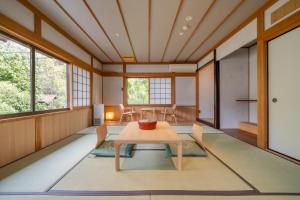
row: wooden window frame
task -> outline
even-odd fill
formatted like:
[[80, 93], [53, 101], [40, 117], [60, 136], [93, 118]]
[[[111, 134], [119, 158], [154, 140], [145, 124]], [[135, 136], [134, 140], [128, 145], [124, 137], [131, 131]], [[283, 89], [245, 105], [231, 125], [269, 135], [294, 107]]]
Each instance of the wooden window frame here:
[[[0, 34], [3, 35], [9, 39], [26, 47], [30, 48], [30, 55], [31, 53], [30, 60], [30, 98], [31, 110], [27, 112], [14, 113], [8, 114], [0, 114], [0, 120], [2, 119], [6, 119], [19, 117], [35, 115], [38, 115], [46, 113], [58, 112], [62, 111], [66, 111], [70, 110], [70, 96], [69, 91], [70, 87], [69, 82], [69, 76], [70, 76], [68, 68], [70, 67], [70, 63], [54, 55], [28, 43], [18, 38], [6, 33], [7, 32], [0, 31]], [[66, 78], [67, 86], [66, 84], [67, 96], [67, 107], [65, 108], [53, 109], [41, 111], [36, 111], [35, 108], [35, 58], [35, 54], [37, 50], [41, 53], [65, 63], [66, 65]]]
[[[124, 101], [126, 106], [130, 106], [137, 107], [141, 106], [146, 107], [169, 107], [173, 105], [174, 103], [174, 89], [175, 91], [174, 84], [175, 86], [174, 80], [172, 76], [135, 76], [127, 76], [123, 78], [125, 79], [124, 83], [124, 87], [123, 92], [125, 93], [125, 97]], [[171, 103], [169, 104], [150, 104], [150, 79], [153, 78], [169, 78], [171, 81]], [[139, 78], [148, 79], [149, 83], [148, 88], [148, 104], [128, 104], [128, 98], [127, 83], [128, 79], [132, 79], [133, 78]]]

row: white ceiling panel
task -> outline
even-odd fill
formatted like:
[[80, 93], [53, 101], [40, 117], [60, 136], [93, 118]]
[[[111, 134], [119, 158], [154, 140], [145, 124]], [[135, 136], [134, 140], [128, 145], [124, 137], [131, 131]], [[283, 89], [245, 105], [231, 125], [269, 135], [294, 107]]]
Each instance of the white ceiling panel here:
[[177, 60], [180, 61], [185, 61], [187, 58], [199, 45], [199, 44], [203, 42], [207, 36], [211, 34], [215, 28], [219, 25], [226, 16], [231, 13], [231, 11], [242, 1], [240, 0], [227, 0], [225, 1], [217, 1], [212, 8], [206, 17], [197, 30], [195, 34], [192, 38], [188, 44], [179, 56]]
[[150, 57], [152, 62], [157, 62], [161, 61], [163, 53], [167, 43], [169, 36], [171, 32], [172, 26], [175, 20], [177, 10], [179, 6], [180, 2], [180, 0], [163, 0], [165, 1], [157, 0], [152, 0], [151, 3], [151, 30], [150, 34], [151, 40], [150, 47], [151, 45]]
[[109, 60], [91, 41], [72, 21], [71, 19], [66, 16], [56, 4], [52, 1], [30, 0], [30, 3], [37, 7], [40, 11], [51, 19], [65, 31], [75, 39], [82, 45], [100, 59], [105, 62], [109, 62]]
[[72, 17], [93, 39], [112, 59], [113, 60], [117, 62], [121, 62], [122, 61], [120, 57], [107, 38], [92, 16], [82, 0], [72, 0], [72, 3], [70, 3], [70, 0], [58, 0], [58, 1], [63, 7]]
[[211, 48], [215, 45], [227, 35], [237, 27], [245, 20], [250, 16], [263, 5], [266, 3], [266, 0], [253, 0], [249, 1], [245, 1], [239, 9], [229, 17], [227, 21], [216, 31], [214, 35], [207, 40], [190, 58], [189, 61], [195, 61], [201, 57], [203, 55]]
[[148, 35], [149, 30], [148, 27], [149, 21], [148, 17], [149, 13], [149, 9], [148, 4], [149, 4], [149, 0], [120, 0], [121, 9], [124, 14], [125, 22], [128, 29], [129, 35], [132, 41], [132, 44], [136, 55], [136, 59], [139, 61], [146, 62], [148, 61], [148, 55], [149, 49], [148, 45], [149, 33]]
[[[175, 25], [174, 30], [171, 37], [170, 42], [168, 46], [164, 60], [165, 61], [170, 62], [175, 60], [176, 56], [196, 27], [198, 23], [201, 19], [212, 2], [212, 0], [185, 0], [180, 11], [178, 18]], [[193, 18], [188, 24], [185, 19], [187, 16], [191, 16]], [[187, 31], [183, 31], [182, 26], [187, 25], [190, 27]], [[184, 32], [184, 33], [181, 37], [179, 34], [180, 32]]]
[[128, 37], [127, 36], [125, 28], [122, 19], [121, 15], [118, 8], [117, 2], [113, 0], [87, 0], [88, 3], [91, 8], [99, 21], [110, 38], [122, 56], [122, 57], [127, 56], [133, 56], [133, 54]]

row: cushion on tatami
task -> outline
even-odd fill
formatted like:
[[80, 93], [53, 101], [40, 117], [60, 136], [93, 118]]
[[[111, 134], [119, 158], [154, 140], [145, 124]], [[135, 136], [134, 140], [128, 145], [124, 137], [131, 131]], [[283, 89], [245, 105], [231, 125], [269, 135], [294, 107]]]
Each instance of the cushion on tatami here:
[[[188, 140], [184, 141], [183, 142], [183, 148], [182, 155], [185, 157], [204, 157], [208, 156], [207, 152], [202, 148], [194, 141]], [[167, 144], [165, 145], [166, 147], [167, 155], [171, 157], [172, 156], [177, 156], [177, 144]]]
[[[171, 158], [167, 156], [166, 155], [164, 150], [158, 151], [159, 150], [153, 151], [155, 150], [140, 151], [138, 150], [133, 153], [133, 157], [128, 159], [124, 159], [124, 160], [121, 167], [122, 170], [176, 170]], [[148, 159], [143, 159], [146, 158]]]
[[[100, 146], [94, 149], [91, 153], [92, 154], [96, 156], [105, 157], [114, 157], [115, 155], [114, 146], [114, 142], [112, 141], [104, 141]], [[134, 145], [132, 144], [124, 144], [120, 145], [120, 157], [131, 157]]]

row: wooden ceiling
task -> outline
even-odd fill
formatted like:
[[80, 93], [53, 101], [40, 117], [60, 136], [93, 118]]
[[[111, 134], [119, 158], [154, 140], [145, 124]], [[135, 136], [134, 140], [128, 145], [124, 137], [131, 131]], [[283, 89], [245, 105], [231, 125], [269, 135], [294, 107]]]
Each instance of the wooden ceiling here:
[[[134, 56], [137, 62], [177, 63], [195, 62], [211, 48], [264, 4], [268, 0], [42, 0], [30, 0], [28, 1], [46, 15], [104, 63], [116, 63], [123, 62], [123, 57]], [[183, 30], [185, 26], [188, 30]]]

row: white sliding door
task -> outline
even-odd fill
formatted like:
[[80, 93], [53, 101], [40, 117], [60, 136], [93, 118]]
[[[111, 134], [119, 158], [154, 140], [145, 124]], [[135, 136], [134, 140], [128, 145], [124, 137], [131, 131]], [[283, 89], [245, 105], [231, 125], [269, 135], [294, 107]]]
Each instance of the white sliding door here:
[[279, 37], [274, 39], [268, 43], [268, 59], [269, 81], [269, 148], [286, 155], [300, 160], [300, 85], [300, 27], [297, 28]]

